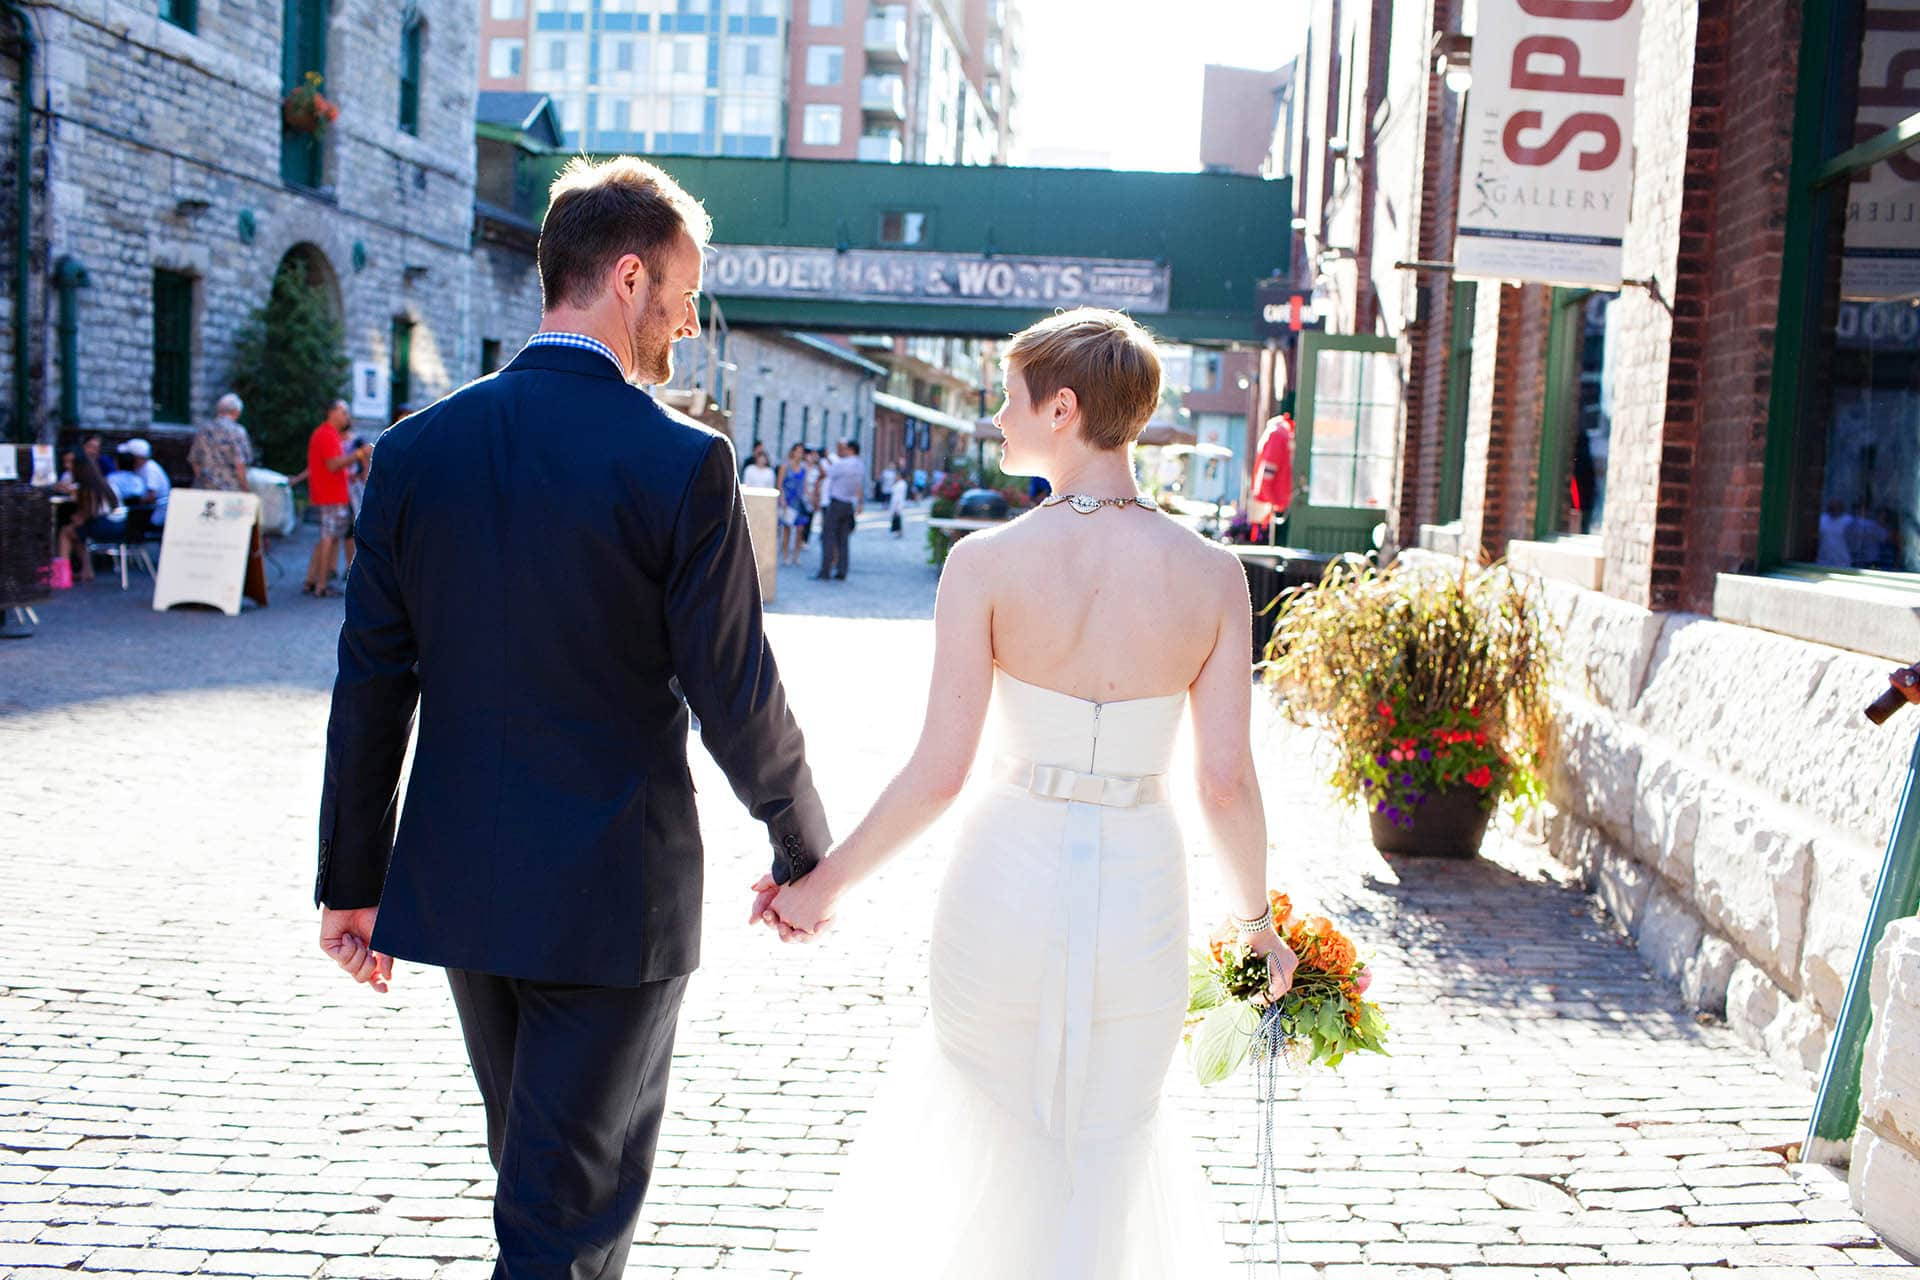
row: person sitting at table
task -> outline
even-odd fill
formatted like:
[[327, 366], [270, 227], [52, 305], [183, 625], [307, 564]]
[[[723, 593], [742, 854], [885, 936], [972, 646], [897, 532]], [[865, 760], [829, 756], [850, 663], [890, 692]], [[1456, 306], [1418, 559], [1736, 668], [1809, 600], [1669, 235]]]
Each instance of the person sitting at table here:
[[66, 524], [59, 529], [59, 554], [77, 563], [80, 580], [89, 581], [95, 577], [91, 556], [85, 553], [87, 540], [115, 541], [125, 536], [126, 514], [118, 495], [83, 448], [72, 458], [75, 493], [74, 509]]
[[71, 498], [76, 492], [76, 484], [74, 474], [74, 457], [77, 449], [65, 449], [59, 455], [60, 469], [58, 477], [53, 487], [56, 494]]
[[147, 440], [136, 437], [121, 445], [119, 451], [129, 461], [129, 469], [139, 476], [145, 487], [146, 495], [152, 504], [151, 526], [156, 529], [164, 526], [167, 514], [172, 484], [164, 469], [153, 460], [151, 446]]
[[123, 459], [122, 465], [111, 471], [102, 473], [104, 480], [115, 493], [122, 504], [145, 504], [149, 499], [149, 492], [145, 481], [135, 468], [131, 457]]
[[112, 473], [117, 469], [113, 456], [103, 451], [102, 438], [98, 433], [90, 433], [82, 438], [82, 447], [103, 477]]

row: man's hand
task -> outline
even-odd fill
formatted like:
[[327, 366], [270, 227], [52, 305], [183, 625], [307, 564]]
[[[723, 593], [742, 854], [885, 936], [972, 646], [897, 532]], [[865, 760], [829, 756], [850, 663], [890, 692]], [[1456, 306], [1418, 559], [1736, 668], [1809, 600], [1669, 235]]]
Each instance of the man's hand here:
[[755, 897], [750, 924], [765, 923], [778, 932], [783, 941], [793, 941], [802, 936], [801, 932], [785, 922], [771, 905], [783, 888], [769, 875], [765, 875], [753, 885]]
[[320, 948], [356, 981], [370, 985], [378, 992], [386, 993], [393, 974], [392, 957], [371, 949], [370, 940], [374, 931], [378, 907], [369, 907], [351, 910], [322, 909]]

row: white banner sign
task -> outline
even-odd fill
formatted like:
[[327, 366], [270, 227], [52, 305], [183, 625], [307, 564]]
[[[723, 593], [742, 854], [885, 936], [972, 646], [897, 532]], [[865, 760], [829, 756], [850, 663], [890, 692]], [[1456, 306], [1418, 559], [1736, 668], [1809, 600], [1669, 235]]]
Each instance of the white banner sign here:
[[721, 297], [786, 298], [803, 300], [893, 302], [1000, 307], [1019, 309], [1091, 306], [1158, 314], [1169, 309], [1170, 269], [1150, 261], [1008, 255], [952, 254], [916, 251], [860, 250], [717, 244], [710, 247], [705, 278], [707, 291]]
[[1456, 276], [1617, 288], [1622, 278], [1622, 246], [1631, 197], [1633, 98], [1642, 0], [1480, 0], [1473, 52], [1473, 80], [1466, 106], [1459, 215], [1454, 252]]
[[216, 607], [231, 616], [239, 613], [251, 542], [259, 501], [253, 494], [175, 488], [171, 494], [155, 581], [153, 607], [158, 612], [178, 603], [199, 603]]

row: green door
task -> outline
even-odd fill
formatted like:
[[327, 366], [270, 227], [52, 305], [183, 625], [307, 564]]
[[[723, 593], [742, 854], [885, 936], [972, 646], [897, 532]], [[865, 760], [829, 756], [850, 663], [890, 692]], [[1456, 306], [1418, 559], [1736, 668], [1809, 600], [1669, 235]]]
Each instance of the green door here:
[[1374, 548], [1374, 528], [1384, 520], [1395, 480], [1397, 435], [1401, 392], [1399, 363], [1394, 339], [1307, 331], [1302, 335], [1295, 449], [1295, 495], [1287, 532], [1288, 544], [1323, 553], [1366, 552]]

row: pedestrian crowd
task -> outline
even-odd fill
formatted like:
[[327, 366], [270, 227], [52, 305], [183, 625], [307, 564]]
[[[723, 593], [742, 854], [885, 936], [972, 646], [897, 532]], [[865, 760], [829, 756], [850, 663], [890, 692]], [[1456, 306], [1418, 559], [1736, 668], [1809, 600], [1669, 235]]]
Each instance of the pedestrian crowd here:
[[[868, 497], [868, 471], [857, 440], [843, 440], [834, 445], [831, 453], [796, 442], [777, 469], [773, 466], [763, 442], [755, 441], [740, 474], [743, 486], [776, 490], [778, 514], [778, 564], [798, 567], [818, 522], [820, 529], [820, 557], [815, 580], [844, 581], [849, 571], [851, 536]], [[910, 474], [904, 461], [884, 468], [878, 490], [887, 504], [891, 534], [902, 536], [905, 507], [913, 492]]]

